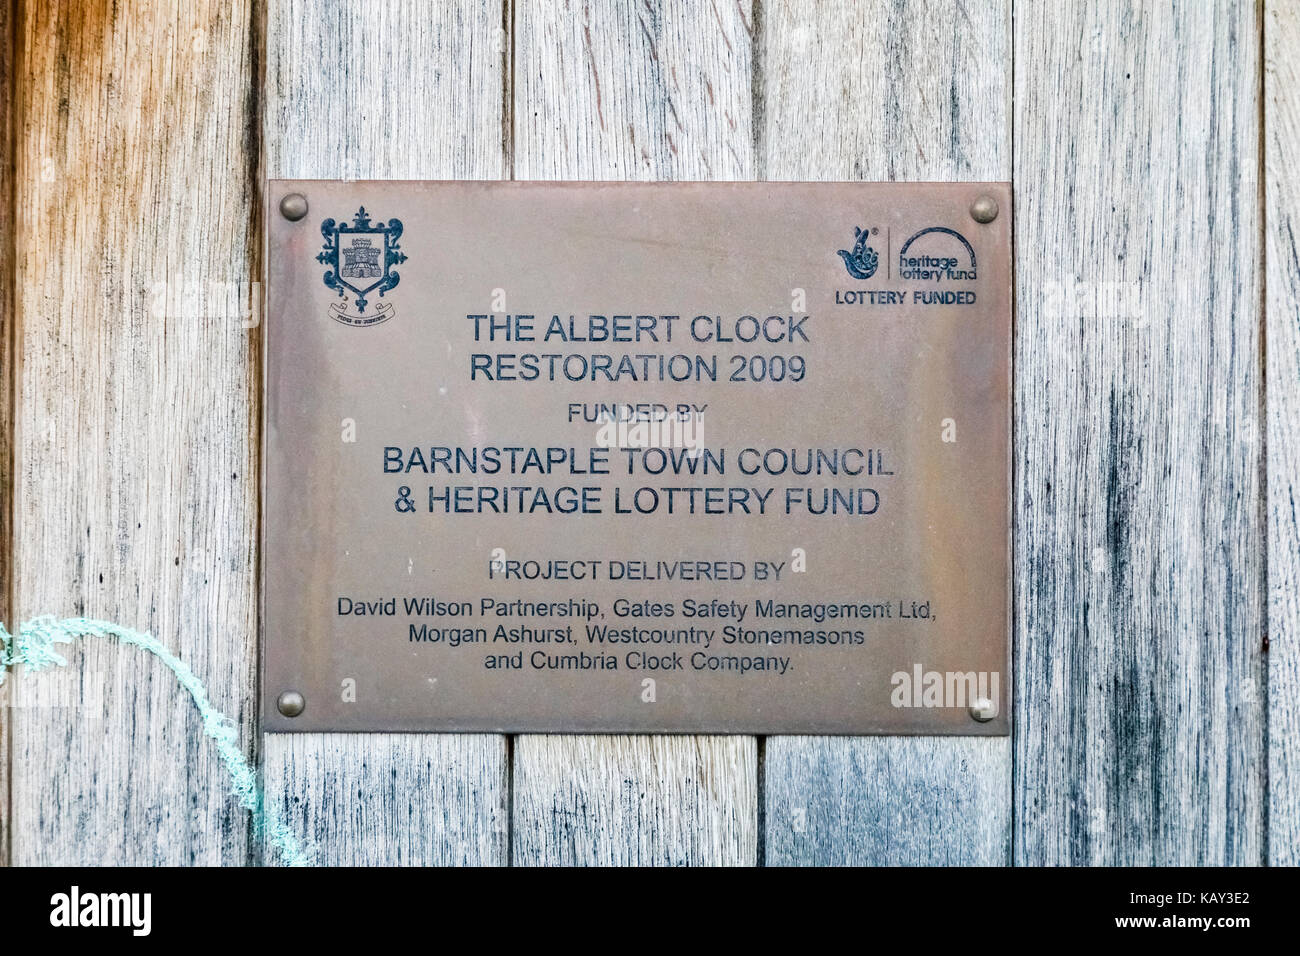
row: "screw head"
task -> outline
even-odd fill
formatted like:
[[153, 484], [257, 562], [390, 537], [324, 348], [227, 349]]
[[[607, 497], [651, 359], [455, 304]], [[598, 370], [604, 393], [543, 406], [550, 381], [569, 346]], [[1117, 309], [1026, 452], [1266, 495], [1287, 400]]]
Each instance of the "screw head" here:
[[282, 715], [292, 718], [301, 714], [305, 708], [305, 700], [302, 694], [296, 691], [286, 691], [279, 695], [277, 702], [277, 708]]
[[996, 716], [997, 710], [996, 706], [993, 701], [985, 697], [980, 697], [971, 702], [969, 709], [970, 716], [975, 720], [981, 722], [987, 722], [991, 720]]
[[970, 208], [970, 215], [977, 222], [984, 224], [990, 223], [997, 217], [999, 210], [996, 200], [988, 195], [982, 195], [973, 202]]
[[306, 197], [300, 193], [292, 193], [283, 197], [279, 205], [280, 211], [285, 218], [291, 221], [298, 221], [305, 217], [308, 211], [308, 205]]

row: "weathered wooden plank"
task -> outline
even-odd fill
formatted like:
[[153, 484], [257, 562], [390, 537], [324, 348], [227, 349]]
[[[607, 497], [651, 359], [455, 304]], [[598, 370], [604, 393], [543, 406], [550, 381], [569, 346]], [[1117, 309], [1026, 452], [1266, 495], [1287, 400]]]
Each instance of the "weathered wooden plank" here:
[[1300, 151], [1300, 9], [1294, 3], [1268, 2], [1265, 8], [1265, 79], [1264, 102], [1265, 146], [1266, 304], [1267, 410], [1268, 576], [1269, 825], [1268, 854], [1272, 865], [1300, 866], [1300, 520], [1297, 516], [1300, 494], [1300, 325], [1300, 168], [1295, 160]]
[[765, 780], [767, 800], [764, 824], [766, 860], [769, 865], [957, 865], [1005, 863], [1008, 855], [1009, 822], [1005, 808], [1009, 801], [1008, 742], [1004, 739], [991, 746], [988, 738], [907, 738], [771, 737], [766, 742]]
[[[0, 3], [0, 153], [4, 158], [0, 163], [0, 622], [11, 629], [15, 626], [10, 616], [12, 545], [11, 519], [13, 476], [13, 406], [14, 384], [13, 346], [14, 327], [13, 288], [13, 168], [11, 163], [14, 125], [13, 104], [15, 5], [11, 2]], [[10, 755], [9, 725], [9, 688], [4, 686], [0, 691], [0, 867], [9, 863], [10, 801], [9, 772]]]
[[1016, 414], [1018, 439], [1017, 560], [1019, 569], [1015, 760], [1015, 860], [1023, 864], [1258, 864], [1264, 856], [1263, 559], [1260, 426], [1259, 24], [1255, 5], [1223, 2], [1152, 6], [1113, 0], [1098, 4], [1017, 3], [1015, 10], [1015, 178], [1022, 201], [1017, 222], [1018, 320]]
[[[96, 616], [150, 631], [187, 661], [251, 742], [255, 683], [257, 478], [256, 344], [238, 308], [238, 285], [255, 275], [252, 61], [252, 6], [245, 0], [195, 0], [165, 11], [147, 3], [23, 1], [20, 20], [17, 114], [23, 118], [16, 159], [18, 400], [16, 414], [15, 620], [41, 613]], [[166, 669], [139, 651], [99, 642], [70, 650], [71, 670], [19, 677], [12, 714], [12, 857], [15, 864], [240, 864], [247, 861], [248, 816], [228, 796], [222, 765], [186, 695]]]
[[[626, 4], [605, 0], [590, 3], [522, 4], [516, 8], [514, 96], [514, 174], [519, 179], [749, 179], [754, 175], [751, 116], [751, 41], [748, 4]], [[515, 741], [512, 856], [516, 864], [753, 863], [757, 856], [756, 741], [751, 737], [551, 737], [524, 735]]]
[[741, 736], [527, 736], [517, 737], [517, 747], [528, 751], [515, 760], [512, 844], [515, 865], [749, 865], [755, 862], [757, 839], [757, 762], [754, 738]]
[[[969, 5], [952, 0], [931, 0], [918, 6], [761, 4], [759, 47], [763, 75], [757, 130], [764, 178], [847, 180], [1001, 180], [1010, 179], [1009, 97], [1010, 93], [1009, 6], [1005, 2]], [[766, 862], [773, 865], [816, 863], [927, 864], [1002, 864], [1010, 861], [1011, 745], [1009, 739], [772, 737], [766, 741], [764, 779]]]
[[[506, 43], [500, 2], [457, 5], [418, 0], [361, 5], [340, 0], [271, 0], [268, 6], [264, 144], [269, 178], [333, 178], [496, 179], [506, 174], [503, 145], [503, 86]], [[267, 794], [324, 862], [386, 864], [505, 863], [508, 843], [506, 738], [498, 735], [264, 735]]]
[[406, 865], [475, 866], [503, 862], [508, 831], [507, 764], [500, 750], [502, 738], [492, 735], [468, 738], [454, 735], [391, 734], [268, 734], [268, 791], [274, 794], [289, 828], [304, 836], [306, 850], [317, 865], [383, 866]]
[[514, 129], [514, 179], [648, 180], [753, 179], [754, 172], [751, 113], [751, 28], [748, 6], [733, 2], [691, 5], [652, 2], [630, 4], [607, 0], [519, 5], [515, 11]]

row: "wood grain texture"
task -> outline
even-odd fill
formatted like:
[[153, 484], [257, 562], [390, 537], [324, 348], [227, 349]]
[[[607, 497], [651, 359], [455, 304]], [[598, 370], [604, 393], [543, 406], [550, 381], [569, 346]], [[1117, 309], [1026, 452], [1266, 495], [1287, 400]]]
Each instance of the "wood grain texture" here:
[[[14, 353], [13, 349], [14, 321], [13, 295], [14, 207], [12, 152], [14, 123], [13, 106], [15, 4], [10, 0], [0, 0], [0, 163], [0, 622], [11, 630], [15, 627], [10, 614], [12, 579], [12, 530]], [[9, 687], [0, 687], [0, 867], [9, 863], [9, 837], [11, 822], [9, 776], [10, 753], [9, 726]]]
[[[950, 0], [932, 0], [921, 5], [883, 9], [876, 5], [762, 3], [758, 53], [763, 74], [757, 131], [764, 178], [782, 180], [1005, 180], [1010, 178], [1010, 17], [1007, 3], [966, 4]], [[766, 859], [767, 864], [1004, 864], [1009, 862], [1011, 825], [1011, 747], [1009, 739], [798, 737], [769, 737], [765, 745], [764, 788]]]
[[[1263, 564], [1260, 421], [1259, 25], [1254, 4], [1211, 2], [1166, 7], [1113, 0], [1102, 3], [1017, 2], [1015, 10], [1015, 173], [1020, 206], [1017, 224], [1017, 609], [1015, 859], [1019, 864], [1259, 864], [1263, 858], [1264, 773]], [[1100, 301], [1086, 290], [1105, 282], [1134, 283], [1134, 300]], [[1067, 279], [1088, 284], [1082, 292], [1060, 293]]]
[[521, 2], [515, 10], [514, 127], [514, 178], [589, 180], [741, 180], [754, 178], [751, 93], [752, 39], [749, 4], [726, 0], [692, 4], [640, 0], [636, 2], [567, 0], [553, 3]]
[[[268, 6], [264, 145], [269, 178], [332, 178], [497, 179], [506, 174], [503, 145], [503, 91], [506, 42], [501, 4], [493, 1], [454, 5], [425, 0], [408, 0], [362, 5], [344, 0], [271, 0]], [[329, 735], [265, 735], [264, 754], [268, 799], [278, 805], [322, 861], [339, 864], [504, 864], [508, 853], [506, 738], [498, 735]]]
[[625, 866], [705, 864], [719, 866], [753, 865], [757, 847], [757, 762], [754, 738], [739, 736], [526, 736], [518, 738], [517, 749], [527, 747], [527, 753], [515, 760], [512, 847], [514, 865], [592, 865]]
[[996, 865], [1006, 863], [1009, 851], [1009, 769], [1005, 751], [1010, 745], [1004, 738], [996, 748], [981, 738], [904, 738], [771, 737], [767, 739], [765, 773], [767, 799], [764, 826], [767, 865]]
[[[15, 620], [42, 614], [95, 616], [151, 632], [189, 663], [220, 710], [236, 719], [243, 740], [252, 741], [255, 682], [257, 477], [257, 342], [219, 283], [246, 283], [256, 275], [255, 198], [250, 4], [244, 0], [197, 0], [163, 11], [149, 3], [24, 1], [21, 16], [16, 193], [18, 399], [16, 413]], [[12, 728], [13, 863], [18, 864], [241, 864], [247, 861], [248, 817], [229, 797], [223, 768], [186, 694], [164, 667], [142, 652], [101, 642], [81, 644], [67, 653], [72, 667], [16, 680]], [[168, 282], [196, 294], [174, 300], [158, 291]]]
[[1291, 3], [1269, 2], [1265, 7], [1264, 37], [1265, 207], [1267, 277], [1266, 324], [1268, 551], [1269, 604], [1268, 608], [1269, 862], [1274, 865], [1300, 866], [1300, 518], [1300, 331], [1300, 166], [1300, 66], [1300, 8]]
[[[507, 765], [499, 750], [501, 738], [491, 735], [467, 738], [453, 735], [393, 734], [268, 734], [267, 792], [275, 795], [285, 822], [304, 839], [304, 848], [318, 866], [477, 866], [503, 863], [509, 826]], [[275, 863], [274, 853], [265, 854], [265, 863]]]
[[[515, 13], [514, 174], [519, 179], [750, 179], [754, 174], [751, 116], [751, 29], [749, 5], [721, 0], [707, 4], [598, 2], [520, 3]], [[514, 755], [513, 862], [524, 865], [646, 863], [667, 864], [743, 864], [757, 861], [757, 744], [753, 737], [668, 736], [664, 737], [523, 735], [516, 739]]]
[[[269, 798], [324, 864], [747, 863], [789, 863], [1300, 864], [1300, 432], [1300, 175], [1300, 16], [1291, 3], [1265, 2], [1262, 52], [1256, 4], [1017, 0], [934, 0], [904, 5], [717, 0], [704, 3], [383, 0], [193, 0], [185, 4], [0, 0], [0, 56], [7, 56], [0, 114], [15, 116], [15, 175], [0, 161], [0, 618], [10, 625], [38, 613], [94, 615], [152, 631], [190, 663], [247, 740], [254, 740], [260, 340], [230, 308], [232, 286], [260, 276], [260, 176], [623, 179], [1008, 179], [1017, 189], [1015, 735], [1014, 739], [771, 737], [659, 737], [519, 736], [510, 759], [504, 737], [489, 735], [271, 735], [261, 738]], [[18, 864], [237, 864], [261, 859], [190, 704], [167, 671], [136, 650], [90, 644], [70, 651], [71, 668], [16, 680], [0, 728], [0, 857]]]

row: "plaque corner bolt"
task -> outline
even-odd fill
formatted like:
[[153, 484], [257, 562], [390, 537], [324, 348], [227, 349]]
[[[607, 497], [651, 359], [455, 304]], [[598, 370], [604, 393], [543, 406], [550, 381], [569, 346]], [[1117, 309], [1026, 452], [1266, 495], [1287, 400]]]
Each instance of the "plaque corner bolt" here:
[[991, 196], [986, 194], [978, 197], [972, 204], [969, 211], [972, 218], [978, 223], [987, 224], [996, 219], [999, 211], [997, 201]]
[[279, 208], [283, 216], [287, 219], [295, 222], [304, 218], [308, 211], [308, 203], [306, 198], [303, 194], [295, 192], [285, 195], [279, 203]]
[[990, 721], [996, 716], [997, 708], [993, 701], [988, 698], [981, 697], [971, 702], [969, 709], [970, 716], [975, 720], [982, 723]]
[[277, 703], [277, 708], [282, 715], [292, 718], [300, 715], [305, 710], [305, 700], [302, 694], [296, 691], [285, 691], [278, 696]]

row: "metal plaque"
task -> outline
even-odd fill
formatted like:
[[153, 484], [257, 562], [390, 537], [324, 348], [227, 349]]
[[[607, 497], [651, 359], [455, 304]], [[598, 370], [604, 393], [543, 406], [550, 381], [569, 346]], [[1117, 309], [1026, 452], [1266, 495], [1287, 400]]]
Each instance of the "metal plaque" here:
[[270, 731], [698, 732], [999, 735], [1009, 732], [1011, 190], [1008, 184], [363, 182], [268, 182], [265, 365], [263, 720]]

